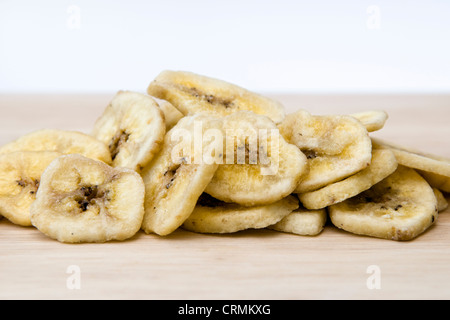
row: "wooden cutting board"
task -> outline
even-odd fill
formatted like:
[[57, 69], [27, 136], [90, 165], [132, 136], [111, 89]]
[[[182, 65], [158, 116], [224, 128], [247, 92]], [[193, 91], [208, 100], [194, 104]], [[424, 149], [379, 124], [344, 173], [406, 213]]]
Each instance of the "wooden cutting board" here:
[[[129, 241], [75, 245], [62, 244], [48, 238], [35, 229], [16, 226], [5, 220], [0, 220], [0, 299], [450, 299], [450, 209], [440, 214], [436, 224], [417, 239], [407, 242], [398, 242], [354, 235], [338, 229], [329, 224], [318, 237], [305, 237], [265, 230], [251, 230], [229, 235], [205, 235], [179, 230], [167, 237], [139, 233]], [[450, 158], [450, 95], [278, 95], [273, 97], [284, 103], [288, 112], [303, 108], [315, 114], [344, 114], [374, 109], [386, 110], [390, 116], [385, 128], [373, 135]], [[94, 122], [115, 93], [99, 95], [0, 95], [0, 145], [27, 133], [41, 128], [55, 128], [90, 132]]]

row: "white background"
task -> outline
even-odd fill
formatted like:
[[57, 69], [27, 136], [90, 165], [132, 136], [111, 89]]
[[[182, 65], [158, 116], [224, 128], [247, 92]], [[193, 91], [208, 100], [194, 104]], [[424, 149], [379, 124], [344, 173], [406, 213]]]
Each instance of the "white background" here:
[[296, 1], [292, 0], [262, 1], [235, 0], [221, 1], [191, 0], [138, 1], [74, 0], [0, 0], [0, 93], [53, 93], [112, 92], [122, 89], [144, 91], [151, 80], [163, 69], [186, 70], [223, 79], [257, 91], [275, 93], [298, 92], [302, 93], [407, 92], [450, 92], [450, 0], [412, 1], [382, 1], [348, 0]]

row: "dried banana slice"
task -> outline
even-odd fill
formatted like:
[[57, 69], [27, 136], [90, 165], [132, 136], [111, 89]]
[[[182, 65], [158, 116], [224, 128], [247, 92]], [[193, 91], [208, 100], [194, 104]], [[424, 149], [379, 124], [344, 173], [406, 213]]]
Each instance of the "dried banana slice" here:
[[425, 179], [432, 186], [444, 192], [450, 193], [450, 177], [434, 173], [421, 170], [417, 170]]
[[235, 85], [219, 80], [188, 72], [167, 70], [159, 74], [156, 78], [149, 86], [147, 90], [148, 94], [168, 101], [185, 115], [188, 115], [203, 111], [212, 112], [223, 117], [239, 110], [249, 110], [259, 114], [267, 116], [277, 123], [281, 122], [285, 117], [284, 107], [278, 102]]
[[372, 155], [372, 145], [367, 130], [360, 121], [350, 116], [321, 116], [311, 115], [308, 111], [300, 110], [286, 118], [278, 127], [284, 138], [290, 143], [296, 145], [299, 149], [305, 153], [308, 158], [309, 172], [296, 188], [295, 193], [304, 193], [317, 190], [334, 182], [339, 181], [356, 173], [366, 168], [370, 164]]
[[393, 151], [399, 164], [415, 169], [429, 182], [432, 187], [435, 187], [445, 192], [450, 192], [450, 159], [445, 158], [435, 155], [422, 152], [409, 147], [405, 147], [377, 138], [372, 138], [372, 143], [379, 148], [387, 148]]
[[[217, 118], [200, 113], [195, 115], [182, 118], [166, 135], [162, 149], [150, 164], [143, 170], [142, 174], [146, 188], [145, 209], [145, 215], [142, 228], [146, 233], [154, 233], [164, 236], [173, 232], [187, 219], [194, 209], [198, 199], [215, 174], [222, 157], [223, 143], [222, 122]], [[217, 134], [209, 140], [206, 136], [208, 132]]]
[[36, 193], [39, 187], [42, 174], [46, 168], [53, 160], [62, 155], [61, 153], [48, 151], [21, 151], [0, 155], [0, 214], [15, 224], [23, 226], [31, 226], [30, 213], [30, 206], [36, 198]]
[[388, 116], [387, 112], [380, 110], [370, 110], [372, 111], [368, 111], [357, 113], [351, 114], [349, 115], [359, 120], [366, 128], [368, 132], [372, 132], [380, 130], [384, 127], [387, 120], [388, 120]]
[[308, 210], [301, 205], [297, 210], [293, 211], [277, 223], [273, 225], [268, 227], [268, 228], [276, 231], [295, 234], [305, 236], [315, 236], [321, 233], [323, 230], [327, 220], [327, 213], [326, 209], [312, 210]]
[[224, 163], [220, 165], [212, 180], [204, 191], [216, 198], [225, 202], [235, 203], [245, 206], [254, 206], [268, 204], [281, 200], [292, 193], [308, 169], [306, 156], [295, 146], [286, 142], [273, 122], [268, 118], [249, 111], [240, 111], [223, 118], [223, 130], [226, 135], [226, 149]]
[[102, 161], [108, 164], [111, 164], [111, 155], [107, 147], [104, 143], [89, 135], [80, 132], [51, 129], [44, 129], [42, 130], [36, 131], [23, 136], [18, 139], [7, 144], [0, 148], [0, 154], [3, 154], [20, 151], [52, 151], [59, 152], [63, 154], [79, 154], [89, 158]]
[[182, 113], [169, 102], [155, 97], [152, 97], [158, 104], [161, 110], [163, 111], [166, 125], [166, 131], [168, 131], [177, 124], [180, 119], [184, 117], [183, 113]]
[[440, 212], [445, 211], [448, 207], [448, 203], [446, 199], [440, 190], [436, 188], [433, 188], [434, 193], [436, 197], [437, 201], [438, 212]]
[[93, 136], [104, 143], [109, 147], [112, 159], [112, 166], [117, 167], [125, 167], [139, 172], [143, 167], [149, 163], [154, 156], [159, 150], [165, 134], [166, 130], [164, 115], [156, 102], [150, 97], [146, 95], [134, 92], [126, 91], [119, 91], [115, 96], [94, 125]]
[[278, 222], [294, 210], [298, 208], [299, 204], [298, 199], [294, 196], [289, 195], [288, 197], [268, 205], [249, 207], [244, 207], [236, 204], [226, 203], [205, 194], [203, 194], [199, 200], [194, 210], [187, 220], [183, 223], [182, 227], [187, 230], [200, 233], [215, 233], [219, 234], [232, 233], [248, 229], [260, 229], [265, 228]]
[[397, 169], [398, 164], [392, 151], [388, 150], [378, 150], [374, 149], [372, 155], [372, 161], [369, 167], [341, 181], [333, 183], [318, 190], [302, 194], [299, 195], [300, 200], [307, 209], [321, 209], [343, 201], [371, 188], [375, 184], [386, 178]]
[[125, 168], [113, 168], [102, 162], [94, 160], [78, 155], [64, 155], [54, 160], [42, 174], [40, 186], [36, 196], [36, 200], [31, 206], [31, 221], [34, 226], [46, 235], [61, 242], [70, 243], [95, 242], [104, 242], [112, 240], [122, 241], [132, 237], [140, 228], [144, 213], [144, 184], [139, 174], [132, 170]]
[[432, 189], [426, 181], [413, 169], [399, 165], [397, 171], [368, 190], [357, 196], [335, 205], [329, 207], [329, 213], [332, 223], [339, 228], [356, 234], [394, 240], [412, 240], [424, 232], [437, 220], [438, 214], [436, 198]]

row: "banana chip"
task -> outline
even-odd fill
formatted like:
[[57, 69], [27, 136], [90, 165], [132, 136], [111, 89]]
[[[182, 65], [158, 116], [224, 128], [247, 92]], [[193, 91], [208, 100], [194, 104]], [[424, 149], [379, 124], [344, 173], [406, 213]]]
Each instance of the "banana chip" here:
[[368, 132], [372, 132], [380, 130], [384, 127], [386, 122], [388, 118], [388, 114], [384, 111], [380, 110], [375, 110], [371, 111], [367, 111], [358, 113], [351, 114], [349, 115], [359, 120], [366, 128]]
[[239, 110], [249, 110], [254, 112], [254, 113], [267, 116], [277, 123], [283, 120], [285, 115], [283, 106], [279, 103], [273, 100], [224, 81], [211, 78], [189, 72], [167, 70], [159, 74], [156, 78], [149, 86], [147, 91], [149, 95], [168, 101], [185, 115], [189, 115], [204, 111], [211, 112], [217, 115], [222, 116], [228, 115]]
[[53, 151], [65, 154], [79, 154], [89, 158], [102, 161], [108, 164], [112, 162], [110, 153], [107, 147], [104, 143], [89, 135], [80, 132], [51, 129], [45, 129], [36, 131], [23, 136], [18, 139], [7, 144], [0, 148], [0, 154], [3, 154], [20, 151]]
[[[209, 115], [200, 113], [195, 115], [182, 118], [166, 135], [162, 149], [152, 162], [143, 170], [142, 174], [146, 188], [145, 207], [145, 215], [142, 228], [146, 233], [154, 233], [165, 236], [171, 233], [184, 223], [194, 209], [198, 199], [213, 177], [219, 165], [219, 160], [223, 154], [215, 154], [214, 151], [223, 151], [222, 121]], [[205, 138], [206, 132], [217, 135], [209, 139]], [[201, 149], [194, 146], [201, 141]], [[215, 137], [219, 137], [216, 141]]]
[[235, 203], [245, 206], [254, 206], [268, 204], [281, 200], [293, 192], [308, 169], [306, 156], [295, 146], [286, 142], [279, 132], [275, 124], [268, 118], [249, 111], [240, 111], [223, 118], [223, 130], [226, 135], [226, 149], [224, 163], [220, 165], [212, 180], [204, 191], [215, 198], [226, 202]]
[[447, 209], [448, 207], [448, 203], [446, 199], [440, 190], [436, 188], [433, 188], [433, 190], [435, 194], [437, 200], [437, 204], [438, 212], [441, 212]]
[[298, 199], [291, 195], [283, 199], [268, 205], [249, 207], [245, 207], [235, 204], [225, 203], [213, 198], [207, 194], [203, 194], [199, 200], [194, 210], [187, 220], [184, 222], [182, 227], [187, 230], [200, 233], [216, 233], [220, 234], [227, 233], [232, 233], [248, 229], [260, 229], [265, 228], [278, 222], [294, 210], [299, 207]]
[[329, 213], [332, 223], [339, 228], [356, 234], [401, 241], [411, 240], [417, 237], [430, 227], [437, 219], [438, 215], [437, 200], [433, 190], [425, 180], [413, 169], [399, 165], [397, 170], [391, 175], [368, 190], [357, 196], [335, 205], [329, 206]]
[[297, 146], [308, 157], [309, 172], [296, 188], [295, 193], [299, 194], [317, 190], [334, 182], [341, 180], [354, 174], [364, 169], [370, 165], [372, 154], [372, 145], [367, 130], [360, 121], [350, 116], [314, 116], [305, 110], [301, 110], [291, 115], [290, 115], [278, 126], [282, 135], [288, 142]]
[[438, 189], [444, 191], [442, 192], [450, 193], [450, 177], [448, 176], [441, 175], [436, 173], [429, 172], [421, 170], [417, 170], [427, 181], [430, 185]]
[[61, 153], [48, 151], [21, 151], [0, 155], [0, 214], [15, 224], [23, 226], [31, 226], [30, 207], [36, 198], [36, 193], [40, 185], [41, 176], [45, 169], [53, 160], [62, 155]]
[[151, 97], [136, 92], [124, 91], [120, 91], [115, 96], [94, 125], [93, 136], [107, 145], [111, 154], [113, 167], [125, 167], [139, 172], [143, 167], [149, 163], [154, 156], [159, 150], [166, 132], [166, 127], [164, 115], [159, 106]]
[[307, 236], [315, 236], [320, 234], [323, 230], [327, 220], [327, 213], [326, 209], [313, 210], [309, 210], [301, 206], [298, 209], [290, 213], [280, 221], [274, 225], [267, 227], [270, 229], [281, 232], [290, 233], [298, 235]]
[[343, 201], [371, 188], [374, 185], [390, 175], [397, 169], [398, 164], [392, 151], [388, 150], [373, 150], [372, 161], [370, 166], [355, 174], [341, 181], [333, 183], [318, 190], [302, 194], [299, 195], [300, 200], [307, 209], [321, 209]]
[[450, 192], [450, 159], [445, 158], [435, 155], [422, 152], [409, 147], [405, 147], [377, 138], [372, 138], [373, 144], [379, 148], [386, 148], [393, 151], [399, 164], [415, 169], [428, 181], [432, 187], [435, 187], [445, 192]]
[[113, 168], [99, 161], [89, 159], [79, 155], [65, 155], [54, 160], [47, 168], [42, 175], [35, 202], [31, 206], [31, 222], [36, 228], [49, 237], [65, 243], [102, 242], [113, 240], [121, 241], [132, 237], [140, 228], [144, 213], [144, 184], [139, 174], [132, 170], [125, 168]]
[[184, 117], [184, 115], [176, 108], [169, 102], [155, 97], [152, 97], [158, 104], [164, 115], [166, 126], [166, 131], [169, 131], [172, 127], [176, 125], [180, 119]]

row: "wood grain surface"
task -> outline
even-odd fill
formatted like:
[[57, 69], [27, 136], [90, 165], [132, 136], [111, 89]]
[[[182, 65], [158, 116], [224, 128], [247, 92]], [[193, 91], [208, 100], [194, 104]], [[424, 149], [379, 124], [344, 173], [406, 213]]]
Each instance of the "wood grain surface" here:
[[[228, 235], [204, 235], [178, 230], [165, 238], [140, 232], [128, 241], [99, 244], [62, 244], [48, 238], [35, 229], [16, 226], [4, 219], [0, 220], [0, 299], [450, 299], [450, 210], [446, 209], [430, 229], [413, 241], [398, 242], [354, 235], [328, 225], [320, 235], [313, 237], [304, 237], [267, 230], [250, 230]], [[375, 109], [386, 110], [390, 116], [385, 128], [373, 135], [450, 158], [450, 95], [272, 95], [286, 106], [287, 113], [302, 108], [316, 114], [343, 114]], [[44, 128], [55, 128], [80, 131], [89, 133], [95, 121], [115, 93], [98, 95], [0, 95], [0, 145], [31, 131]], [[80, 271], [80, 289], [70, 289], [71, 265]], [[380, 288], [370, 289], [371, 266], [375, 266], [380, 273]]]

